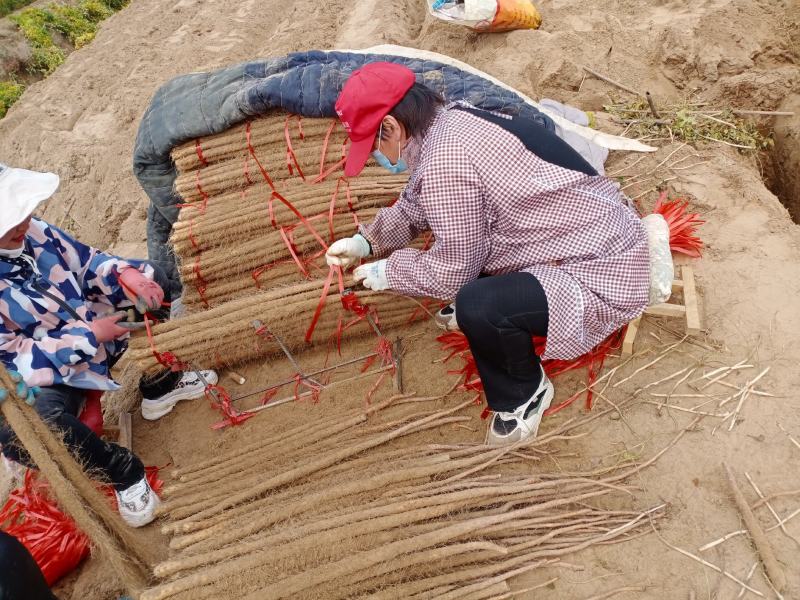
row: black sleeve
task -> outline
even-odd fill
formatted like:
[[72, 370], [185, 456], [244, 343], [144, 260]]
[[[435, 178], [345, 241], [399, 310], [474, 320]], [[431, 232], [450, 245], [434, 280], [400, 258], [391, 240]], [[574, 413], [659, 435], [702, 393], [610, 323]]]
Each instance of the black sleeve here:
[[482, 110], [461, 106], [456, 107], [494, 124], [508, 131], [517, 137], [525, 146], [528, 150], [547, 162], [563, 168], [584, 173], [591, 176], [598, 176], [597, 171], [574, 149], [566, 142], [540, 124], [532, 120], [517, 116], [510, 119], [504, 118]]

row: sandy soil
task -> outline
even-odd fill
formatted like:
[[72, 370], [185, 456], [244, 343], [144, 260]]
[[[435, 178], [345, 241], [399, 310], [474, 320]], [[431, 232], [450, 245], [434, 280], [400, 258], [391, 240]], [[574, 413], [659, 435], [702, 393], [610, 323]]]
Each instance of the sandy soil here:
[[[482, 36], [430, 19], [419, 0], [392, 3], [299, 0], [293, 3], [247, 0], [229, 4], [196, 0], [134, 2], [104, 23], [94, 43], [74, 53], [48, 80], [32, 85], [0, 124], [0, 159], [20, 166], [58, 171], [64, 183], [43, 214], [87, 241], [122, 254], [143, 255], [146, 198], [130, 172], [131, 152], [139, 118], [156, 88], [167, 79], [185, 72], [217, 68], [233, 62], [309, 48], [358, 48], [380, 43], [397, 43], [445, 53], [470, 63], [535, 97], [553, 97], [593, 111], [622, 93], [581, 73], [583, 63], [665, 100], [691, 95], [716, 105], [750, 109], [773, 109], [798, 104], [798, 5], [790, 0], [703, 0], [696, 2], [625, 0], [543, 0], [539, 5], [545, 21], [541, 30]], [[724, 460], [736, 470], [748, 500], [757, 500], [742, 474], [747, 471], [766, 494], [800, 488], [799, 452], [779, 426], [800, 440], [798, 404], [800, 316], [800, 230], [761, 179], [757, 158], [741, 156], [734, 148], [710, 144], [699, 147], [685, 169], [659, 173], [709, 221], [701, 231], [708, 248], [696, 266], [707, 335], [682, 345], [666, 358], [619, 387], [609, 388], [608, 398], [617, 403], [639, 387], [690, 366], [709, 370], [748, 358], [753, 367], [728, 380], [740, 384], [771, 366], [760, 387], [776, 397], [751, 397], [742, 409], [742, 422], [729, 433], [726, 426], [712, 434], [716, 419], [708, 419], [640, 477], [640, 506], [668, 501], [672, 511], [662, 530], [666, 540], [690, 551], [741, 526], [720, 466]], [[645, 592], [620, 593], [619, 598], [710, 598], [735, 598], [739, 586], [661, 544], [653, 535], [621, 545], [603, 546], [566, 559], [583, 569], [555, 568], [526, 575], [519, 588], [559, 578], [535, 597], [582, 599], [624, 586], [648, 586]], [[287, 405], [267, 411], [236, 430], [213, 432], [208, 427], [219, 418], [203, 401], [183, 406], [156, 424], [135, 419], [135, 448], [150, 464], [180, 463], [206, 456], [254, 435], [275, 435], [290, 421], [325, 418], [344, 405], [359, 404], [372, 380], [334, 390], [318, 404]], [[565, 469], [656, 453], [693, 415], [636, 403], [619, 419], [603, 419], [590, 435], [559, 448], [566, 457], [534, 468]], [[404, 336], [414, 336], [405, 364], [409, 388], [424, 394], [447, 389], [449, 380], [431, 325], [412, 326]], [[59, 591], [64, 598], [97, 600], [114, 597], [115, 587], [98, 561], [92, 561]], [[756, 559], [753, 548], [741, 535], [702, 555], [742, 579]], [[786, 598], [800, 598], [799, 544], [777, 529], [767, 534], [791, 582]], [[225, 382], [237, 396], [290, 373], [289, 366], [278, 362], [243, 369], [249, 380], [244, 388]], [[654, 353], [677, 339], [662, 327], [681, 329], [680, 323], [647, 320], [640, 336], [640, 348]], [[668, 143], [655, 155], [640, 161], [629, 173], [647, 173], [678, 147]], [[481, 438], [483, 425], [476, 406], [471, 433], [461, 430], [445, 434]], [[798, 508], [798, 497], [776, 499], [773, 506], [784, 516]], [[557, 380], [559, 398], [570, 395], [580, 380], [575, 376]], [[141, 533], [153, 542], [154, 556], [167, 553], [156, 527]], [[608, 171], [619, 171], [639, 157], [614, 154]], [[796, 152], [798, 121], [779, 126]], [[759, 569], [751, 584], [773, 597]], [[650, 359], [644, 354], [621, 370], [622, 377]], [[800, 539], [800, 517], [786, 524], [788, 533]], [[674, 397], [670, 403], [688, 408], [701, 400]], [[769, 512], [759, 508], [758, 515], [765, 528], [775, 523]], [[311, 366], [324, 360], [322, 355], [308, 355], [302, 361]], [[369, 346], [367, 342], [346, 349], [353, 357]], [[555, 423], [579, 410], [578, 405], [551, 419]], [[668, 382], [649, 391], [670, 392]], [[641, 200], [650, 207], [655, 195], [647, 194]], [[629, 189], [635, 196], [651, 186]]]

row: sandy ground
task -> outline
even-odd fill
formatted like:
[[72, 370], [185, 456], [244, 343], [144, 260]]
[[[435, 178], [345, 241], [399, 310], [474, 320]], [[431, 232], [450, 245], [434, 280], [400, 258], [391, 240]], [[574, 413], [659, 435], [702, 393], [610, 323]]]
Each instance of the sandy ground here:
[[[794, 103], [799, 89], [797, 4], [791, 1], [702, 0], [697, 2], [626, 0], [549, 0], [539, 3], [544, 19], [542, 30], [483, 36], [430, 19], [420, 0], [344, 2], [249, 0], [237, 2], [136, 0], [104, 23], [94, 43], [74, 53], [48, 80], [32, 85], [0, 124], [0, 161], [60, 173], [62, 189], [47, 205], [44, 216], [93, 244], [124, 254], [143, 255], [146, 198], [131, 173], [131, 152], [139, 118], [158, 85], [184, 72], [212, 69], [243, 60], [311, 48], [358, 48], [380, 43], [396, 43], [445, 53], [470, 63], [535, 97], [553, 97], [593, 111], [622, 93], [597, 80], [584, 78], [580, 65], [587, 64], [637, 89], [650, 90], [659, 100], [693, 96], [716, 105], [772, 110]], [[724, 460], [735, 469], [748, 500], [757, 500], [742, 473], [747, 471], [765, 494], [800, 488], [800, 451], [781, 428], [800, 440], [798, 403], [800, 318], [800, 230], [760, 178], [758, 161], [723, 145], [703, 145], [688, 168], [665, 173], [674, 192], [687, 196], [708, 221], [701, 232], [708, 249], [696, 266], [707, 335], [683, 344], [662, 361], [607, 393], [617, 403], [637, 388], [691, 366], [699, 373], [748, 358], [753, 367], [728, 380], [740, 384], [770, 366], [759, 386], [776, 397], [751, 397], [742, 408], [742, 421], [730, 433], [708, 418], [640, 477], [639, 507], [668, 501], [672, 513], [661, 529], [665, 540], [690, 551], [741, 526], [720, 466]], [[601, 547], [566, 558], [582, 570], [563, 568], [536, 571], [515, 584], [521, 588], [559, 577], [552, 585], [536, 592], [536, 598], [583, 599], [624, 586], [646, 586], [645, 592], [627, 592], [615, 597], [667, 599], [736, 597], [739, 586], [667, 547], [652, 535], [621, 545]], [[156, 424], [135, 419], [135, 448], [150, 465], [192, 461], [254, 435], [275, 435], [285, 424], [303, 419], [324, 419], [342, 406], [359, 404], [373, 381], [339, 387], [318, 404], [287, 405], [267, 411], [238, 429], [212, 433], [208, 426], [219, 418], [203, 401], [182, 407]], [[625, 412], [625, 419], [603, 419], [589, 436], [558, 448], [565, 458], [536, 465], [533, 469], [565, 469], [654, 454], [694, 416], [673, 409], [662, 412], [640, 400]], [[424, 394], [445, 390], [449, 381], [431, 326], [422, 324], [403, 333], [414, 338], [404, 364], [409, 388]], [[96, 600], [115, 597], [101, 562], [92, 561], [59, 592], [65, 598]], [[746, 538], [739, 536], [703, 554], [704, 558], [743, 579], [756, 557]], [[648, 320], [640, 335], [640, 350], [651, 350], [622, 369], [618, 379], [632, 372], [677, 338], [662, 328], [682, 329], [679, 323]], [[776, 529], [767, 534], [791, 582], [785, 598], [800, 598], [800, 546], [786, 534]], [[277, 362], [243, 369], [249, 380], [244, 389], [225, 382], [238, 395], [288, 374], [289, 366]], [[678, 146], [668, 143], [656, 154], [638, 163], [629, 173], [652, 170]], [[797, 496], [776, 499], [774, 507], [784, 517], [800, 506]], [[559, 398], [569, 396], [580, 380], [571, 376], [557, 380]], [[154, 527], [145, 531], [157, 555], [166, 555], [165, 542]], [[612, 155], [610, 173], [630, 165], [637, 156]], [[758, 568], [751, 585], [774, 598]], [[480, 439], [484, 425], [475, 407], [472, 438]], [[799, 517], [786, 525], [787, 533], [800, 539]], [[669, 403], [688, 408], [701, 400], [675, 397]], [[768, 510], [757, 511], [764, 528], [775, 523]], [[369, 346], [366, 342], [346, 350], [353, 357]], [[303, 364], [316, 365], [324, 357], [309, 354]], [[668, 382], [649, 391], [670, 392]], [[655, 200], [651, 193], [641, 198], [647, 207]], [[647, 191], [646, 185], [628, 190], [634, 195]], [[577, 405], [551, 421], [568, 418]]]

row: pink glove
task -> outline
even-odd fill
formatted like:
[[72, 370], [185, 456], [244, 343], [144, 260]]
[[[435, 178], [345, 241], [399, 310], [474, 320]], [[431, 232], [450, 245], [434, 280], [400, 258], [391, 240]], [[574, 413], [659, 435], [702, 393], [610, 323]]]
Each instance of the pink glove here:
[[137, 311], [143, 314], [149, 310], [155, 310], [161, 307], [164, 299], [164, 293], [161, 287], [156, 283], [145, 276], [135, 268], [127, 268], [119, 273], [119, 278], [126, 296], [136, 307]]
[[93, 333], [98, 343], [103, 343], [112, 341], [130, 332], [131, 331], [117, 324], [118, 321], [126, 317], [126, 312], [117, 312], [108, 316], [97, 318], [88, 324]]

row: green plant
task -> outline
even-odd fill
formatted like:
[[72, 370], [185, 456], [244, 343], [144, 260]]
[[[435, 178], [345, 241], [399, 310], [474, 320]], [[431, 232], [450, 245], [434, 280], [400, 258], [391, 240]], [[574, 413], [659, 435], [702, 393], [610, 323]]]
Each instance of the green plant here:
[[24, 85], [11, 81], [0, 81], [0, 118], [4, 117], [10, 107], [22, 94], [24, 90]]
[[47, 47], [35, 47], [32, 51], [32, 58], [29, 64], [29, 71], [46, 76], [50, 74], [59, 66], [63, 63], [66, 57], [65, 51], [55, 45]]
[[48, 30], [48, 24], [52, 22], [53, 18], [51, 13], [39, 8], [30, 8], [8, 18], [17, 25], [23, 34], [28, 40], [33, 48], [39, 48], [48, 47], [54, 45], [50, 32]]
[[773, 141], [770, 137], [762, 134], [754, 123], [740, 118], [729, 109], [712, 109], [701, 105], [685, 103], [659, 108], [659, 118], [653, 116], [646, 101], [642, 100], [628, 104], [617, 104], [605, 106], [605, 110], [629, 126], [628, 132], [630, 136], [647, 140], [666, 139], [676, 139], [691, 142], [707, 140], [733, 146], [744, 152], [763, 150], [772, 147]]
[[18, 9], [30, 4], [34, 0], [0, 0], [0, 17], [3, 17]]
[[93, 34], [96, 30], [96, 24], [100, 19], [96, 21], [90, 20], [81, 5], [75, 6], [61, 5], [53, 4], [48, 8], [53, 17], [49, 25], [55, 30], [63, 34], [74, 46], [77, 39], [88, 34]]
[[102, 3], [106, 5], [110, 9], [113, 11], [117, 11], [123, 8], [129, 4], [129, 0], [102, 0]]
[[[28, 67], [32, 73], [46, 76], [53, 72], [66, 59], [66, 52], [55, 43], [52, 36], [53, 32], [59, 32], [67, 38], [75, 49], [80, 48], [94, 39], [99, 23], [128, 4], [128, 0], [81, 0], [76, 4], [51, 4], [45, 8], [28, 8], [8, 18], [17, 25], [32, 47], [32, 58]], [[31, 2], [31, 0], [0, 0], [0, 17]], [[10, 82], [5, 82], [0, 97], [0, 118], [4, 115], [10, 105], [16, 98], [4, 105], [5, 99], [12, 96]]]

